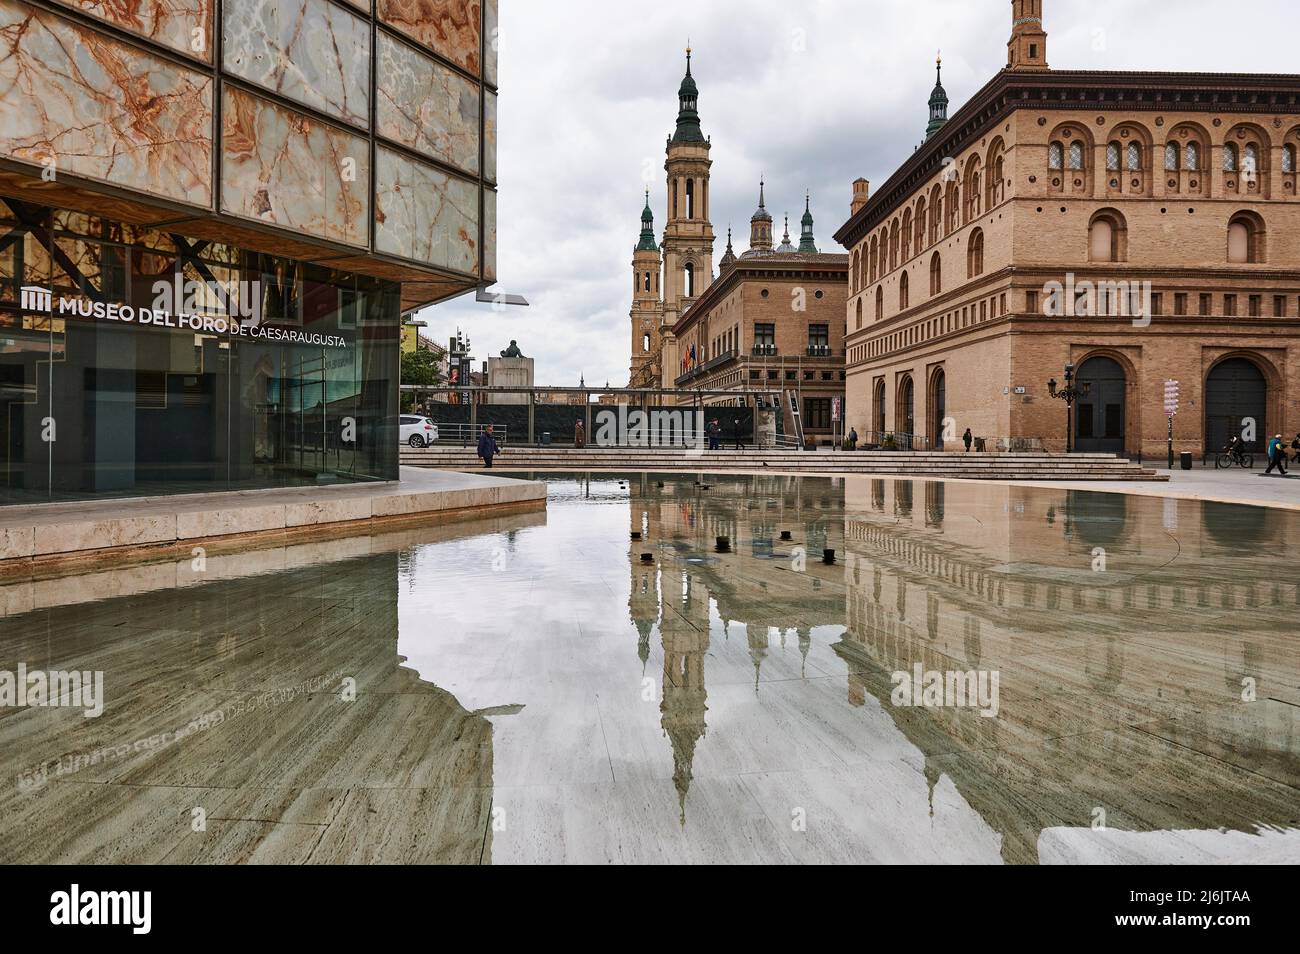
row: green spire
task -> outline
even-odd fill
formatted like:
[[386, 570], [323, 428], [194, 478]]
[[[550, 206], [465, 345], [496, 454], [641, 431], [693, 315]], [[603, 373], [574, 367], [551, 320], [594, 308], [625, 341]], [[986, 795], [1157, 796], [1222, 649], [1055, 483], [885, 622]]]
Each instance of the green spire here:
[[806, 194], [806, 209], [801, 221], [801, 239], [797, 251], [804, 253], [818, 253], [815, 243], [813, 229], [814, 221], [810, 211], [810, 194]]
[[646, 203], [641, 218], [642, 227], [636, 251], [645, 251], [658, 252], [658, 247], [655, 240], [653, 221], [653, 214], [649, 206], [648, 195], [648, 189], [646, 189]]
[[698, 88], [691, 74], [691, 49], [688, 44], [686, 51], [687, 62], [686, 73], [679, 89], [679, 112], [676, 130], [670, 142], [677, 143], [701, 143], [706, 141], [702, 133], [697, 108]]
[[936, 84], [929, 100], [930, 119], [926, 129], [926, 136], [927, 140], [935, 134], [947, 121], [947, 111], [949, 100], [941, 82], [941, 57], [936, 57]]

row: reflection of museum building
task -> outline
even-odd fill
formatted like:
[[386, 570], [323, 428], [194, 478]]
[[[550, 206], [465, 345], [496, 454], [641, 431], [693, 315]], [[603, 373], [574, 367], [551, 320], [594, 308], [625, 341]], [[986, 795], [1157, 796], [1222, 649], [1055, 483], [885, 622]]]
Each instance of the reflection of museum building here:
[[[849, 667], [847, 697], [852, 705], [878, 704], [925, 757], [925, 772], [932, 788], [943, 774], [1001, 835], [1007, 861], [1036, 862], [1040, 832], [1051, 827], [1088, 828], [1094, 807], [1105, 807], [1111, 827], [1134, 830], [1223, 827], [1250, 832], [1253, 824], [1291, 824], [1292, 818], [1251, 816], [1268, 797], [1249, 791], [1255, 771], [1293, 785], [1300, 743], [1290, 705], [1265, 698], [1297, 684], [1296, 658], [1287, 644], [1300, 594], [1295, 583], [1271, 579], [1262, 554], [1287, 531], [1261, 510], [1119, 495], [910, 481], [850, 480], [845, 499], [847, 630], [834, 649]], [[957, 707], [904, 708], [892, 704], [892, 674], [920, 663], [925, 671], [999, 672], [1000, 705], [996, 719]], [[1218, 567], [1225, 555], [1259, 561], [1258, 574], [1226, 576]], [[1244, 678], [1257, 680], [1260, 701], [1244, 711], [1241, 695]], [[1233, 764], [1218, 778], [1205, 777], [1205, 754]]]
[[[1163, 453], [1167, 434], [1165, 380], [1178, 380], [1182, 401], [1173, 427], [1176, 450], [1218, 450], [1246, 418], [1255, 421], [1254, 437], [1300, 431], [1300, 409], [1292, 379], [1300, 359], [1300, 258], [1290, 237], [1300, 226], [1297, 156], [1300, 145], [1300, 80], [1293, 76], [1049, 70], [1042, 0], [1014, 0], [1008, 65], [949, 119], [947, 93], [936, 83], [924, 143], [871, 195], [864, 180], [855, 183], [851, 217], [835, 236], [851, 253], [848, 317], [848, 422], [862, 433], [902, 431], [941, 444], [945, 417], [980, 438], [1065, 449], [1065, 404], [1050, 397], [1049, 378], [1062, 385], [1068, 363], [1089, 390], [1077, 405], [1071, 443], [1076, 450]], [[1050, 293], [1073, 280], [1073, 293]]]
[[[268, 26], [242, 1], [151, 10], [147, 24], [114, 8], [0, 0], [6, 121], [0, 129], [0, 504], [397, 478], [397, 388], [401, 314], [494, 281], [496, 58], [487, 36], [496, 28], [496, 2], [440, 3], [437, 19], [412, 19], [387, 0], [375, 8], [308, 0]], [[328, 38], [337, 54], [322, 59], [303, 37]]]

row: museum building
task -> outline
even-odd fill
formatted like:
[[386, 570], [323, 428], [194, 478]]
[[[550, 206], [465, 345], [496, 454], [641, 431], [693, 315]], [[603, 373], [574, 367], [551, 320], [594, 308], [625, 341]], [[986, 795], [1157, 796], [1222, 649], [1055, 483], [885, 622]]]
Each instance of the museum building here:
[[84, 2], [0, 0], [0, 311], [0, 505], [111, 496], [137, 496], [398, 479], [398, 382], [402, 314], [494, 283], [496, 232], [496, 0], [434, 0], [424, 3], [309, 0], [289, 6], [257, 0], [202, 0], [137, 8]]

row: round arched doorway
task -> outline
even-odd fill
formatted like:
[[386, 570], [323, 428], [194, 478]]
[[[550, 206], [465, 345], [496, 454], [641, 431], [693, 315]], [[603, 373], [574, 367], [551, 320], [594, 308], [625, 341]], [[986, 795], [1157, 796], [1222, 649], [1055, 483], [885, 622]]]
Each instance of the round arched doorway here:
[[1212, 454], [1222, 450], [1234, 434], [1241, 434], [1250, 452], [1261, 453], [1267, 438], [1266, 418], [1267, 402], [1267, 383], [1263, 374], [1255, 363], [1244, 357], [1234, 357], [1221, 362], [1212, 368], [1206, 380], [1205, 403], [1205, 451]]
[[1075, 407], [1075, 422], [1074, 449], [1083, 452], [1123, 453], [1125, 438], [1126, 400], [1126, 377], [1123, 367], [1113, 358], [1097, 356], [1084, 361], [1076, 375], [1076, 381], [1080, 388], [1088, 385], [1087, 396], [1080, 397]]
[[932, 445], [935, 449], [944, 449], [944, 422], [946, 415], [946, 378], [944, 370], [941, 368], [936, 370], [931, 381], [930, 412], [930, 437]]
[[898, 431], [898, 442], [901, 447], [908, 449], [912, 447], [914, 431], [914, 382], [912, 377], [909, 373], [902, 381], [899, 387], [899, 392], [896, 415], [896, 431]]

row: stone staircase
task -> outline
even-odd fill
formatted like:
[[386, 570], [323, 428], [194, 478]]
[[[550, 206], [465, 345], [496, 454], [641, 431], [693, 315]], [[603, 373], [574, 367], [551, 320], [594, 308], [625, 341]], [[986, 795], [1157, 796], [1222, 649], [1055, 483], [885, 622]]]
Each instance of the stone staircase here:
[[[631, 472], [772, 472], [1012, 480], [1165, 481], [1169, 476], [1112, 454], [1090, 453], [1055, 455], [1039, 452], [1018, 453], [902, 452], [893, 451], [805, 452], [778, 449], [690, 452], [677, 448], [583, 448], [511, 445], [494, 462], [494, 472]], [[401, 465], [446, 470], [471, 470], [483, 467], [473, 447], [402, 448]]]

